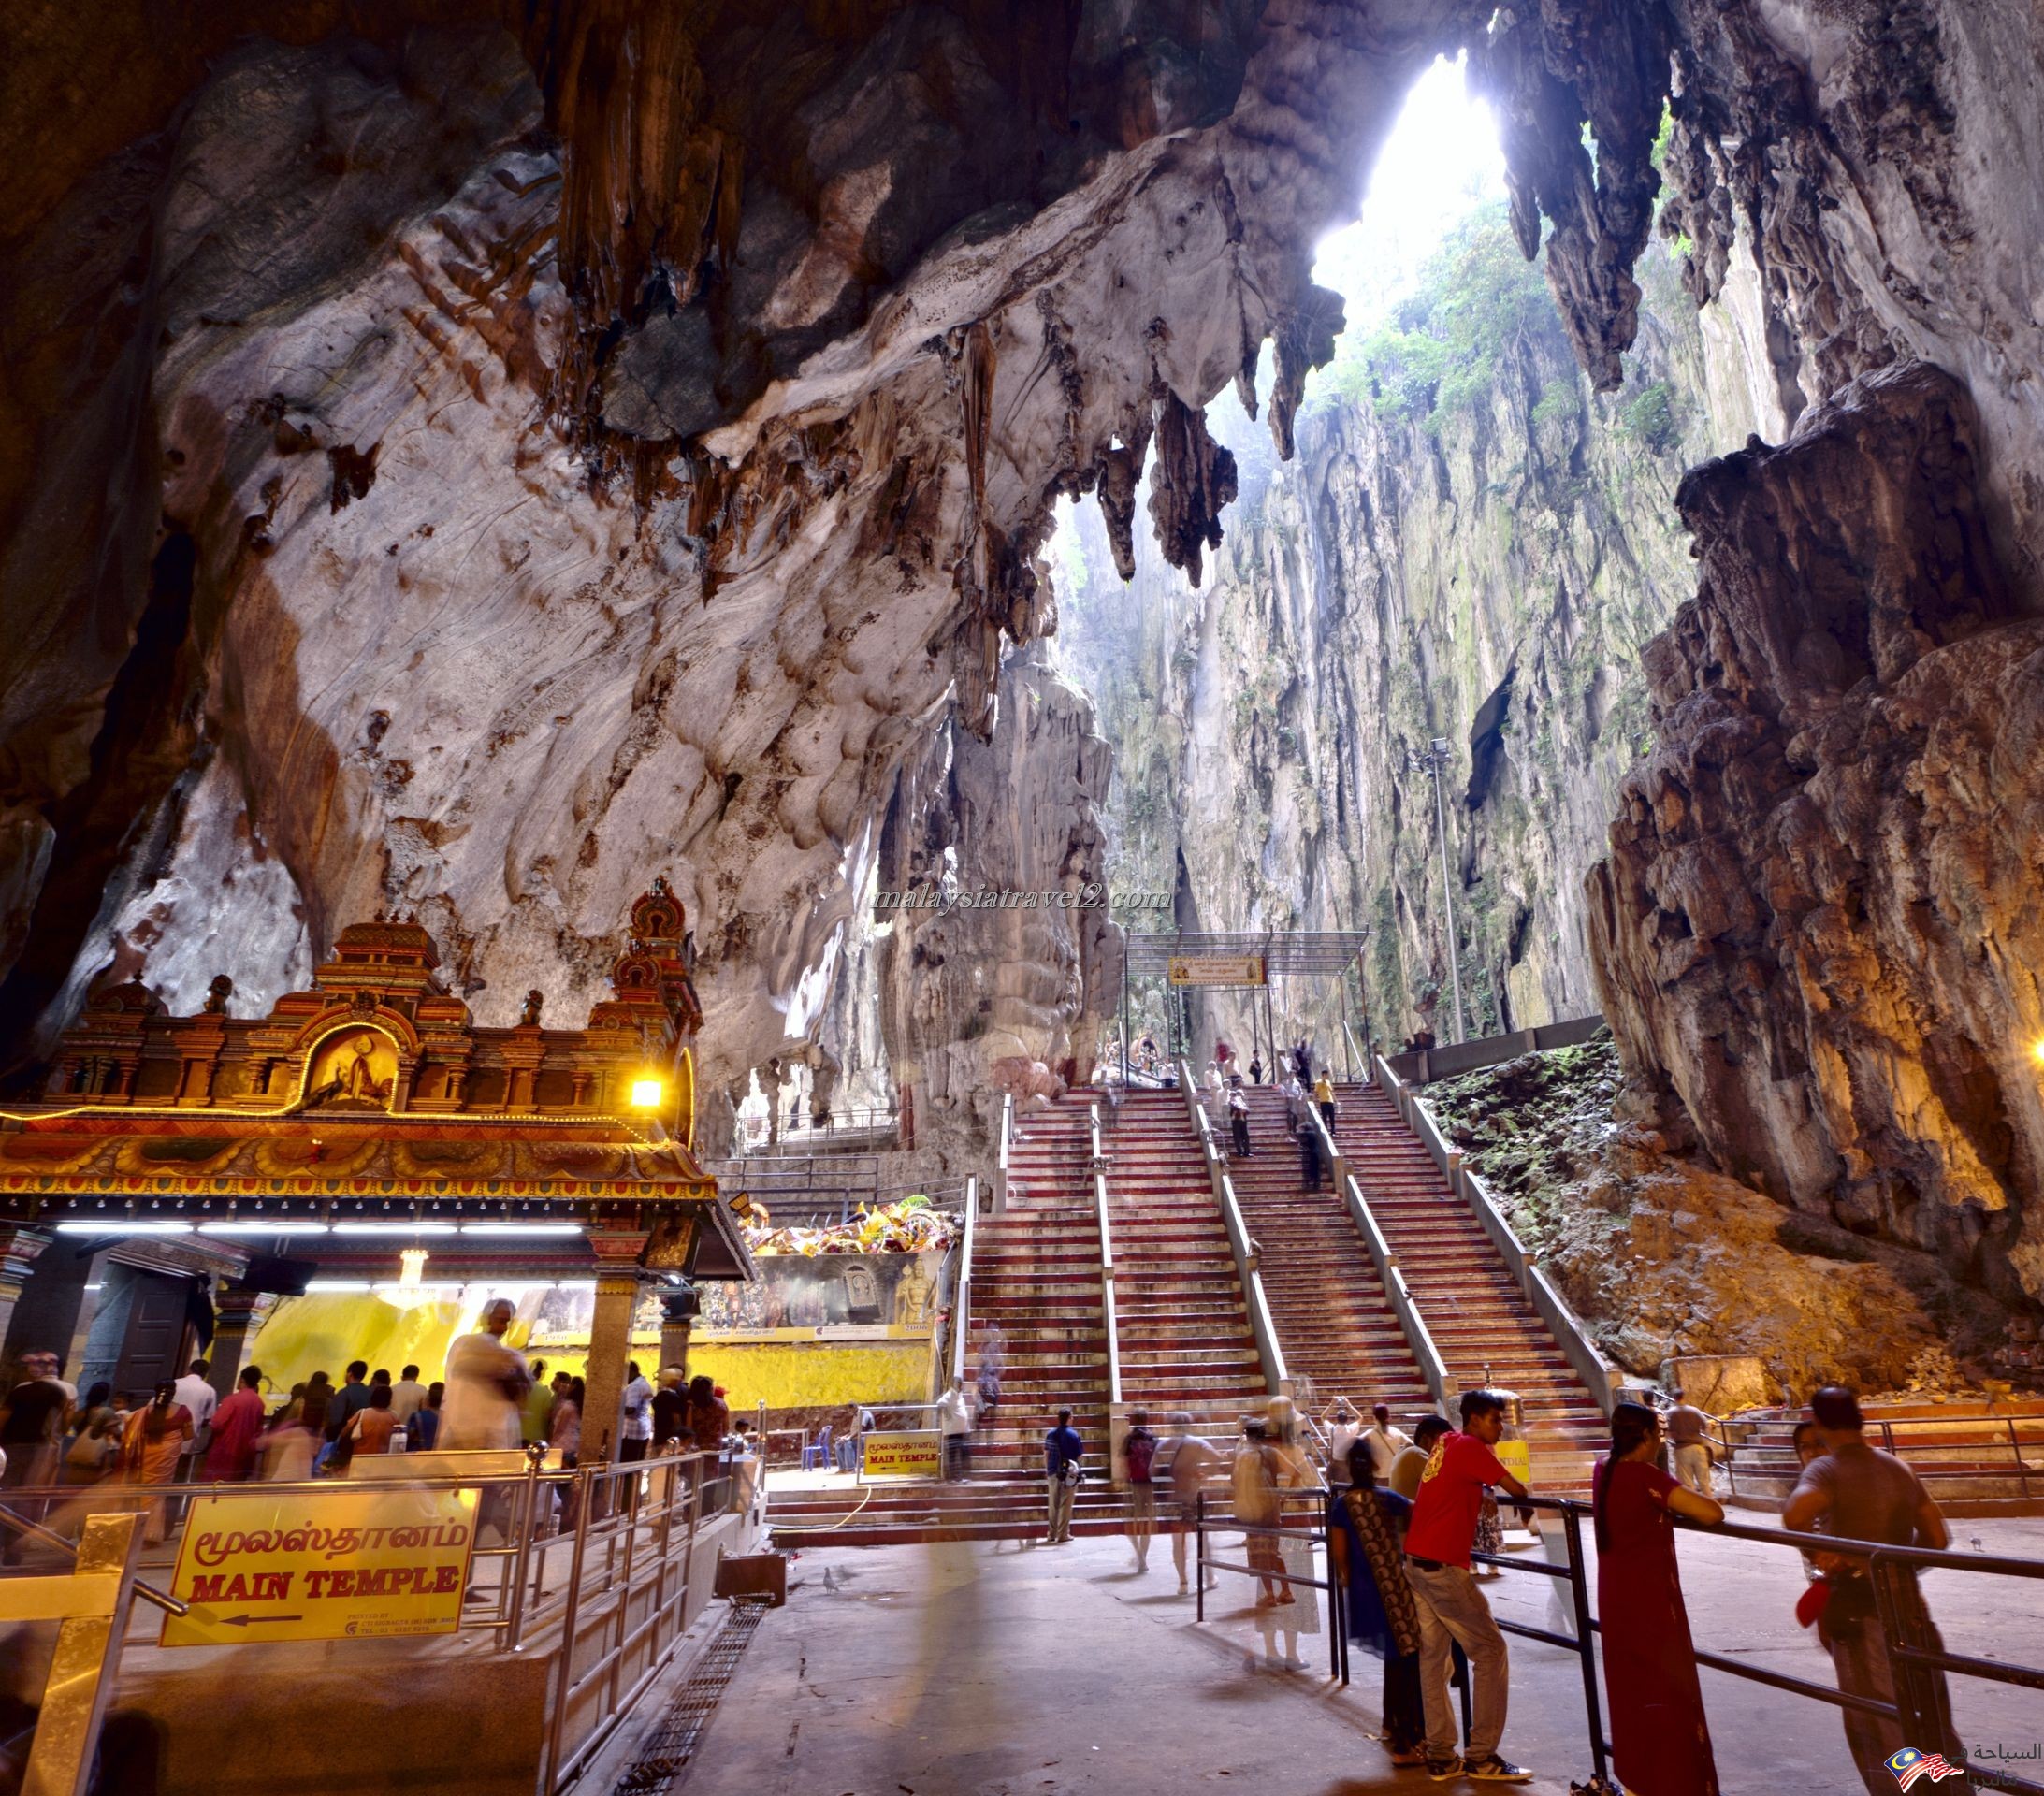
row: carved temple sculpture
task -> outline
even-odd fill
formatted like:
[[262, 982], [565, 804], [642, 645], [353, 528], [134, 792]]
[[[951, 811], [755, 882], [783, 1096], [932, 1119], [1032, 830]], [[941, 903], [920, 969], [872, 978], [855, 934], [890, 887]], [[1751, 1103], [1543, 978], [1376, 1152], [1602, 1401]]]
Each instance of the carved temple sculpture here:
[[[478, 1028], [462, 1000], [442, 987], [428, 931], [411, 920], [358, 923], [342, 930], [309, 990], [282, 995], [264, 1018], [231, 1017], [232, 980], [218, 977], [201, 1013], [176, 1017], [138, 980], [103, 988], [60, 1041], [40, 1102], [0, 1113], [0, 1220], [34, 1231], [71, 1221], [231, 1223], [246, 1237], [265, 1221], [489, 1223], [546, 1218], [573, 1223], [558, 1276], [597, 1270], [600, 1334], [610, 1311], [618, 1311], [615, 1374], [622, 1376], [624, 1333], [639, 1282], [752, 1276], [742, 1230], [693, 1155], [694, 1041], [702, 1021], [683, 907], [662, 879], [632, 905], [626, 948], [610, 970], [611, 992], [578, 1030], [541, 1027], [532, 997], [516, 1027]], [[293, 1235], [292, 1254], [340, 1252]]]

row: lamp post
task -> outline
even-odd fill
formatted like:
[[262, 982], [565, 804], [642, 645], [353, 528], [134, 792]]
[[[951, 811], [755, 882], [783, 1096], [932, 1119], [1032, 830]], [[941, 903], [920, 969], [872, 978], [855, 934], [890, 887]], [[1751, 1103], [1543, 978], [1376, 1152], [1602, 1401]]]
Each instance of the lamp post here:
[[1460, 985], [1445, 809], [1442, 777], [1450, 759], [1450, 746], [1445, 738], [1433, 738], [1426, 751], [1408, 751], [1409, 771], [1432, 773], [1442, 872], [1448, 954], [1455, 1021], [1455, 1039], [1459, 1044], [1467, 1039]]

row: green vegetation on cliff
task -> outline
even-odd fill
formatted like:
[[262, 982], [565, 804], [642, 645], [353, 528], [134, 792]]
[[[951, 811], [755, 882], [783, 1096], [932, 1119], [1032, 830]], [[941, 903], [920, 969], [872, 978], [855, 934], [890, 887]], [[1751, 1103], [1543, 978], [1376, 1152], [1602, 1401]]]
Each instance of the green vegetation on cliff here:
[[[1352, 330], [1341, 339], [1335, 360], [1315, 391], [1319, 404], [1370, 404], [1384, 416], [1424, 423], [1436, 432], [1448, 415], [1487, 405], [1499, 380], [1500, 355], [1515, 341], [1526, 339], [1566, 355], [1566, 344], [1540, 260], [1529, 262], [1520, 253], [1501, 204], [1481, 209], [1460, 224], [1425, 267], [1413, 292], [1396, 303], [1388, 319], [1368, 333]], [[1573, 381], [1556, 384], [1552, 396], [1558, 416], [1576, 410]]]

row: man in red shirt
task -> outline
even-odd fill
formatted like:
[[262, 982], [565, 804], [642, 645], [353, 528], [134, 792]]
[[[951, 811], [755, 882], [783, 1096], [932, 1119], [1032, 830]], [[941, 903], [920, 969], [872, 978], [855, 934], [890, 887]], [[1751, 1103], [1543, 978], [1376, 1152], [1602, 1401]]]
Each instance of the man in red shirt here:
[[[1428, 1775], [1438, 1783], [1458, 1775], [1480, 1781], [1528, 1783], [1533, 1774], [1503, 1759], [1498, 1750], [1506, 1716], [1509, 1678], [1507, 1645], [1471, 1572], [1471, 1549], [1486, 1485], [1500, 1487], [1515, 1499], [1527, 1496], [1526, 1488], [1490, 1451], [1502, 1435], [1506, 1404], [1497, 1393], [1475, 1389], [1460, 1397], [1461, 1431], [1450, 1430], [1438, 1441], [1424, 1470], [1406, 1538], [1406, 1572], [1415, 1599], [1420, 1627], [1419, 1666], [1427, 1730], [1425, 1747]], [[1448, 1690], [1452, 1645], [1459, 1644], [1470, 1661], [1473, 1712], [1466, 1761], [1456, 1751], [1457, 1726]]]

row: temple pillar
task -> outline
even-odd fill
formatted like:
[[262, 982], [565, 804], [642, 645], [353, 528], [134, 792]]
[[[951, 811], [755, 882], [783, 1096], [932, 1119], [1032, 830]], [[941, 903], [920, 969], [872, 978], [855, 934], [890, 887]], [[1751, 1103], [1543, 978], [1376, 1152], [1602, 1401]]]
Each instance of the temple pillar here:
[[661, 1296], [662, 1319], [660, 1334], [660, 1363], [662, 1369], [671, 1367], [681, 1369], [685, 1377], [693, 1323], [699, 1309], [699, 1296], [692, 1286], [685, 1284], [666, 1290]]
[[9, 1337], [16, 1308], [37, 1257], [52, 1243], [53, 1236], [47, 1231], [12, 1224], [0, 1224], [0, 1343], [4, 1343], [7, 1357], [18, 1352], [44, 1350], [63, 1353], [67, 1341], [15, 1341]]
[[599, 1264], [586, 1374], [580, 1457], [582, 1464], [615, 1458], [620, 1436], [622, 1399], [631, 1351], [631, 1327], [642, 1288], [651, 1275], [639, 1261], [648, 1237], [645, 1232], [592, 1232], [587, 1238]]
[[214, 1334], [209, 1354], [209, 1382], [223, 1400], [233, 1393], [247, 1355], [249, 1343], [256, 1329], [263, 1294], [230, 1283], [216, 1291]]

